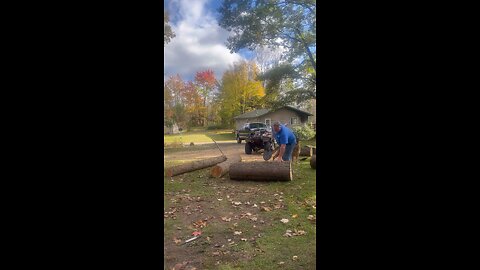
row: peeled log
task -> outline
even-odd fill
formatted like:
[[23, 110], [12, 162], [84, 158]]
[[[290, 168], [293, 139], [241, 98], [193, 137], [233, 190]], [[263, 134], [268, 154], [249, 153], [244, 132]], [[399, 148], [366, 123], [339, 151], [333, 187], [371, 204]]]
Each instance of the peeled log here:
[[308, 156], [308, 157], [312, 156], [312, 147], [310, 146], [305, 146], [301, 148], [300, 153], [299, 155], [302, 156]]
[[311, 157], [310, 164], [310, 165], [312, 169], [316, 169], [316, 155], [314, 155]]
[[166, 169], [166, 176], [170, 177], [189, 172], [209, 167], [222, 162], [228, 159], [224, 156], [219, 156], [217, 157], [209, 158], [202, 160], [195, 161], [175, 166]]
[[245, 162], [235, 163], [231, 165], [229, 171], [230, 179], [235, 180], [265, 181], [291, 181], [292, 177], [291, 162], [270, 162], [263, 161], [259, 162]]
[[228, 172], [231, 165], [231, 164], [236, 163], [241, 161], [241, 157], [238, 155], [234, 156], [229, 156], [226, 161], [220, 163], [211, 168], [211, 176], [217, 178], [218, 178], [224, 175]]

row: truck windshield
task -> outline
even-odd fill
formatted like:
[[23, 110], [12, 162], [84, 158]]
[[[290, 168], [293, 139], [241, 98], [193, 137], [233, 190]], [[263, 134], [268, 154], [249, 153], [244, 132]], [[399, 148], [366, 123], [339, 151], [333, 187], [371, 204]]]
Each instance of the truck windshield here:
[[265, 124], [261, 123], [251, 123], [250, 126], [250, 128], [265, 128], [266, 126]]

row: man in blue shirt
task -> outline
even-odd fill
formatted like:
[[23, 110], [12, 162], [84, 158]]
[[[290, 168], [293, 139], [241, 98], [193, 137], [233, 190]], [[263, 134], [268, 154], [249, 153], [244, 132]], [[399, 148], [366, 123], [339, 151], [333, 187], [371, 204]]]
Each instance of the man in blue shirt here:
[[283, 125], [279, 124], [281, 123], [277, 121], [273, 123], [273, 129], [275, 133], [275, 139], [280, 146], [279, 154], [279, 158], [274, 160], [277, 161], [290, 161], [292, 157], [292, 153], [294, 148], [296, 144], [296, 140], [295, 136], [292, 131]]

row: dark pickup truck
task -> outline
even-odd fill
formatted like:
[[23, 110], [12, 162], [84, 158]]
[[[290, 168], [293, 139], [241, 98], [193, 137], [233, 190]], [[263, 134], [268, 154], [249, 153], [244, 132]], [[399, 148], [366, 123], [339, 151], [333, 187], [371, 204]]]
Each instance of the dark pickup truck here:
[[244, 125], [241, 129], [236, 131], [236, 137], [237, 143], [241, 143], [243, 139], [244, 140], [253, 132], [257, 131], [266, 130], [271, 132], [271, 128], [267, 126], [263, 123], [255, 122], [257, 123], [248, 123]]

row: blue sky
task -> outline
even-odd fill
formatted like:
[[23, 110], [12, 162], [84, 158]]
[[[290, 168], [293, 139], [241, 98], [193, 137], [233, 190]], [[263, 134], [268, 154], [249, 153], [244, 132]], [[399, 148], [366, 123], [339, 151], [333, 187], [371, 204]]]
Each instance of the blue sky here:
[[178, 73], [185, 80], [193, 80], [196, 72], [208, 69], [212, 69], [219, 80], [223, 74], [233, 63], [242, 59], [252, 59], [253, 53], [247, 50], [243, 50], [237, 53], [230, 53], [225, 44], [229, 33], [218, 25], [217, 19], [219, 15], [217, 9], [221, 4], [222, 0], [168, 0], [164, 2], [164, 8], [170, 14], [171, 26], [176, 35], [174, 39], [164, 47], [164, 54], [165, 58], [164, 63], [164, 80], [173, 75]]

